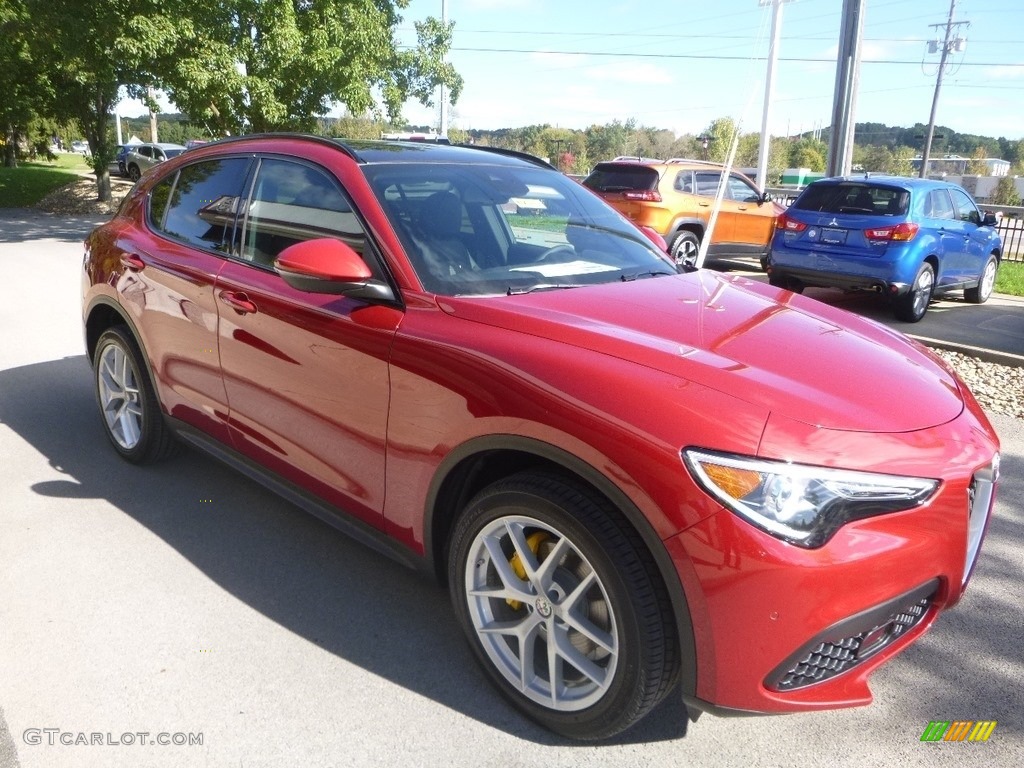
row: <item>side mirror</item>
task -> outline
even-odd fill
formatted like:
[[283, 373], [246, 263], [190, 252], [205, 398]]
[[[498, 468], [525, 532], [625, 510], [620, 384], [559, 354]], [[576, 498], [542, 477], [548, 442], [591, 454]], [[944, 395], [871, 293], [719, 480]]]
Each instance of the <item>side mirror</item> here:
[[640, 225], [639, 228], [641, 231], [658, 249], [664, 253], [668, 253], [668, 248], [666, 240], [655, 230], [651, 227], [647, 225]]
[[373, 278], [372, 272], [360, 256], [348, 244], [333, 238], [320, 238], [300, 242], [286, 248], [280, 253], [274, 264], [276, 270], [287, 284], [298, 290], [311, 293], [332, 294], [378, 302], [396, 300], [394, 293], [387, 283]]
[[984, 212], [982, 220], [982, 226], [996, 226], [998, 222], [997, 215], [993, 212]]
[[759, 200], [759, 206], [773, 201], [773, 196], [769, 192], [765, 191], [762, 194]]

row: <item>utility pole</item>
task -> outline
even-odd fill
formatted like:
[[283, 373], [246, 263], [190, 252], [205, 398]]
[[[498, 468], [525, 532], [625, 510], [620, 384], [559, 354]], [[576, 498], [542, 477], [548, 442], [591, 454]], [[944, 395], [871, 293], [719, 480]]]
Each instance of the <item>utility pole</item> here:
[[[934, 132], [938, 100], [948, 55], [955, 48], [960, 49], [965, 41], [959, 37], [952, 39], [953, 29], [963, 25], [970, 25], [968, 21], [954, 22], [953, 18], [955, 10], [956, 0], [950, 0], [950, 6], [946, 24], [929, 25], [935, 30], [945, 25], [945, 36], [942, 45], [928, 127], [926, 133], [919, 176], [926, 179]], [[933, 51], [935, 43], [932, 43]]]
[[759, 0], [759, 6], [772, 5], [773, 9], [770, 45], [767, 66], [758, 164], [757, 173], [757, 184], [763, 190], [767, 185], [767, 171], [770, 149], [769, 117], [775, 81], [774, 72], [778, 54], [778, 49], [781, 32], [782, 10], [783, 4], [793, 0]]
[[827, 176], [849, 175], [851, 169], [854, 139], [856, 93], [859, 85], [860, 52], [864, 23], [863, 0], [844, 0], [832, 118], [827, 167]]
[[[446, 103], [445, 85], [442, 82], [439, 87], [440, 91], [439, 108], [440, 106], [439, 135], [447, 139], [448, 133], [448, 117]], [[441, 0], [442, 24], [447, 25], [448, 18], [447, 15], [447, 0]]]

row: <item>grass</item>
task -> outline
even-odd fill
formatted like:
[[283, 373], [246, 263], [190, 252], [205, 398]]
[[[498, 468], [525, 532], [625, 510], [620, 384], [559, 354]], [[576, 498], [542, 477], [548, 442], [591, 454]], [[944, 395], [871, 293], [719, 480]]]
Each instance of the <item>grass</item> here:
[[36, 204], [51, 191], [82, 177], [76, 172], [90, 169], [83, 156], [69, 153], [57, 155], [55, 162], [21, 162], [17, 168], [0, 167], [0, 207], [28, 207]]
[[999, 293], [1007, 294], [1017, 296], [1024, 296], [1024, 262], [1012, 262], [1004, 261], [999, 267], [994, 290]]

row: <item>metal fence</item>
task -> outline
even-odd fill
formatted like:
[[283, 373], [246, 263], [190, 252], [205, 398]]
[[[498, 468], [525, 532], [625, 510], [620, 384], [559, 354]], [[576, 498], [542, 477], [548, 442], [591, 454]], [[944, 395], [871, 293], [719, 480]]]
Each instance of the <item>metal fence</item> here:
[[[978, 206], [982, 211], [996, 213], [998, 219], [997, 230], [1002, 238], [1003, 248], [1003, 261], [1024, 262], [1024, 207], [1017, 207], [983, 204]], [[791, 187], [774, 187], [765, 189], [776, 203], [784, 207], [788, 207], [802, 191]]]

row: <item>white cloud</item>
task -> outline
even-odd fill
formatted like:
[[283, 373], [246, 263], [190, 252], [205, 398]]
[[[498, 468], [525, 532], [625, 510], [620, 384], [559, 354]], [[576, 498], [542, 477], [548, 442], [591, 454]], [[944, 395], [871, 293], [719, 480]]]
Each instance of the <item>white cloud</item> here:
[[1018, 65], [1019, 66], [1006, 65], [1002, 66], [994, 66], [985, 69], [984, 74], [986, 78], [1003, 80], [1024, 78], [1024, 66]]
[[612, 64], [605, 64], [589, 67], [582, 74], [588, 78], [607, 82], [636, 83], [648, 85], [662, 85], [672, 83], [672, 78], [668, 71], [662, 67], [648, 62], [624, 62]]

